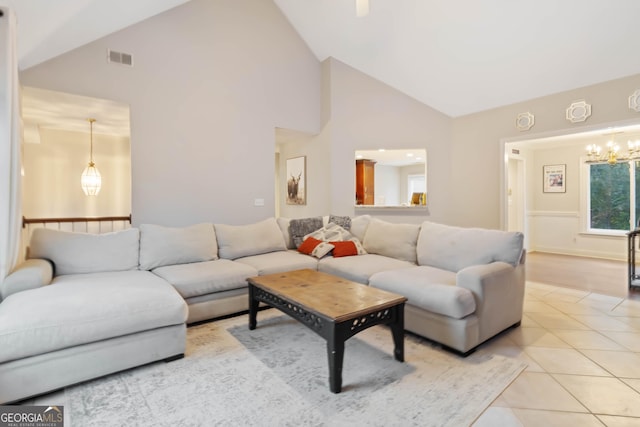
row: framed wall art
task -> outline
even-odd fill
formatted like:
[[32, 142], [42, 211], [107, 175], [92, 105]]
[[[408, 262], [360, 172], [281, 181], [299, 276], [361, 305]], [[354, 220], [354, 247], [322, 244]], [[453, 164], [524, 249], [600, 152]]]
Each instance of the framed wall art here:
[[302, 156], [289, 159], [286, 162], [286, 204], [291, 205], [306, 205], [306, 156]]
[[566, 164], [559, 164], [557, 165], [543, 165], [543, 193], [566, 193]]

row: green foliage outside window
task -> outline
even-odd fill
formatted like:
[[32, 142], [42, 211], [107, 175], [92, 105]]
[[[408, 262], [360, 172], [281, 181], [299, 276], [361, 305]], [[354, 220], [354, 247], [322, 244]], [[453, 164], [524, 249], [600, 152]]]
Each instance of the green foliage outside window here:
[[[595, 229], [630, 230], [630, 206], [631, 202], [630, 185], [630, 165], [626, 163], [618, 163], [614, 165], [604, 164], [590, 164], [590, 228]], [[638, 197], [634, 197], [635, 201], [635, 212], [639, 211], [640, 207]], [[635, 178], [637, 189], [640, 180], [637, 172]]]

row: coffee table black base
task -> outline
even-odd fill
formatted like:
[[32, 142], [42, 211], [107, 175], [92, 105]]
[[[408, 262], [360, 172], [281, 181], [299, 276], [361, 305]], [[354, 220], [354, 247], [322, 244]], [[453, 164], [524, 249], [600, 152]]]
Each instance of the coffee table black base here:
[[329, 368], [329, 381], [331, 393], [340, 393], [342, 384], [342, 372], [344, 353], [344, 344], [346, 340], [358, 333], [370, 327], [381, 324], [389, 325], [391, 330], [394, 343], [394, 359], [404, 363], [404, 303], [399, 304], [340, 322], [335, 321], [319, 313], [313, 312], [292, 302], [270, 293], [249, 283], [249, 329], [254, 330], [257, 325], [257, 314], [259, 303], [263, 302], [287, 314], [306, 326], [325, 339], [327, 343], [327, 352]]

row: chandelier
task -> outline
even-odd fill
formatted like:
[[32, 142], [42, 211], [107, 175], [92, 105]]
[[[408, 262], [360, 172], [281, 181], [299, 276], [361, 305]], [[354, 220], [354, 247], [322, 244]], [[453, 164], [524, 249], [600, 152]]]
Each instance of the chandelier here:
[[629, 140], [627, 144], [627, 152], [621, 152], [618, 144], [617, 144], [612, 136], [611, 140], [606, 143], [606, 152], [604, 152], [600, 146], [596, 144], [591, 144], [586, 147], [588, 157], [586, 161], [588, 163], [607, 163], [611, 165], [621, 162], [640, 159], [640, 140], [633, 141]]
[[81, 186], [84, 193], [89, 196], [98, 195], [101, 188], [101, 176], [93, 161], [93, 124], [97, 119], [89, 118], [88, 120], [90, 124], [90, 160], [88, 165], [81, 174]]

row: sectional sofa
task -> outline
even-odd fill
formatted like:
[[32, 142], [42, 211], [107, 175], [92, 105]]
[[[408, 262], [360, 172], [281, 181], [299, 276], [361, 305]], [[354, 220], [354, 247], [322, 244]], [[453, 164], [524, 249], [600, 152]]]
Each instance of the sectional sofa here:
[[[247, 277], [307, 268], [326, 272], [406, 296], [405, 329], [438, 342], [465, 355], [486, 340], [521, 321], [524, 292], [524, 255], [522, 234], [492, 230], [454, 227], [426, 221], [421, 225], [389, 223], [366, 215], [353, 218], [339, 217], [299, 219], [273, 218], [247, 225], [205, 224], [176, 228], [147, 224], [119, 232], [95, 235], [44, 229], [34, 230], [29, 246], [28, 259], [16, 268], [0, 286], [0, 403], [14, 402], [69, 385], [150, 362], [183, 357], [186, 343], [186, 324], [243, 312], [248, 306]], [[356, 251], [339, 251], [331, 242], [345, 242]], [[301, 252], [314, 238], [321, 243], [313, 251]], [[326, 252], [328, 244], [335, 252]]]

